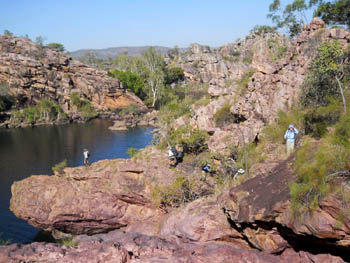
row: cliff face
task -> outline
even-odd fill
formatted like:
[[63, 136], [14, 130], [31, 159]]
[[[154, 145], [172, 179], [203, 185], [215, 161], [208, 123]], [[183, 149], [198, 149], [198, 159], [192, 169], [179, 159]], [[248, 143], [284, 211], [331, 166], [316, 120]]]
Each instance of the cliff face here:
[[[184, 68], [187, 80], [191, 81], [208, 83], [208, 92], [212, 99], [206, 106], [192, 106], [193, 113], [191, 117], [182, 118], [176, 123], [180, 125], [189, 122], [191, 125], [207, 131], [212, 135], [209, 145], [210, 149], [220, 149], [226, 147], [228, 142], [236, 144], [242, 139], [242, 132], [246, 142], [258, 139], [262, 129], [265, 125], [272, 122], [276, 119], [278, 110], [289, 110], [300, 93], [300, 87], [306, 75], [310, 62], [315, 55], [321, 42], [337, 40], [344, 46], [348, 45], [350, 41], [350, 32], [341, 28], [326, 29], [324, 22], [316, 18], [311, 24], [306, 26], [297, 39], [291, 39], [277, 34], [257, 35], [252, 35], [235, 43], [226, 45], [218, 49], [214, 50], [195, 44], [191, 46], [187, 53], [183, 53], [177, 63]], [[233, 117], [231, 122], [219, 127], [215, 122], [215, 115], [225, 104], [229, 104], [231, 113]]]
[[67, 55], [52, 49], [38, 45], [27, 39], [23, 38], [0, 35], [0, 84], [5, 87], [8, 94], [14, 96], [16, 107], [20, 109], [27, 106], [37, 104], [42, 98], [50, 99], [58, 103], [67, 114], [72, 110], [72, 106], [70, 102], [70, 97], [73, 92], [77, 92], [81, 98], [90, 101], [92, 106], [99, 111], [119, 109], [129, 106], [133, 104], [143, 110], [147, 109], [142, 101], [134, 95], [124, 90], [119, 80], [108, 77], [107, 72], [92, 68], [86, 65], [72, 59]]

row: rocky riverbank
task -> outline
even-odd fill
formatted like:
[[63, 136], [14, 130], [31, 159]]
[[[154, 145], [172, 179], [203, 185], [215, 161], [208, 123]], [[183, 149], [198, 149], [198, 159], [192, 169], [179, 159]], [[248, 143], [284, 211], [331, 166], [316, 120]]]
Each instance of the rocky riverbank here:
[[107, 72], [88, 66], [78, 61], [73, 60], [66, 54], [45, 46], [37, 44], [26, 38], [0, 35], [0, 94], [2, 114], [0, 118], [1, 126], [10, 127], [19, 127], [54, 123], [58, 124], [64, 122], [79, 122], [88, 120], [102, 114], [108, 114], [133, 106], [142, 112], [148, 110], [143, 102], [135, 95], [125, 90], [119, 80], [109, 77]]
[[197, 188], [193, 192], [202, 193], [204, 189], [210, 189], [210, 182], [200, 181], [201, 171], [186, 161], [174, 169], [169, 169], [166, 152], [161, 151], [152, 146], [147, 148], [130, 160], [108, 160], [95, 163], [88, 167], [66, 168], [54, 176], [32, 176], [12, 185], [11, 209], [16, 216], [41, 229], [58, 233], [72, 233], [76, 243], [73, 247], [61, 246], [57, 244], [35, 243], [28, 245], [11, 245], [0, 248], [0, 262], [40, 262], [44, 260], [55, 262], [130, 262], [295, 262], [344, 262], [348, 260], [348, 240], [350, 240], [350, 230], [346, 223], [336, 224], [337, 216], [342, 209], [342, 203], [333, 196], [324, 200], [315, 214], [306, 217], [301, 221], [293, 217], [289, 211], [290, 199], [288, 184], [295, 178], [291, 164], [294, 160], [290, 159], [280, 162], [265, 174], [248, 180], [237, 186], [217, 194], [198, 194], [194, 201], [186, 202], [178, 207], [164, 207], [157, 205], [156, 188], [171, 186], [181, 173], [190, 181], [194, 181]]

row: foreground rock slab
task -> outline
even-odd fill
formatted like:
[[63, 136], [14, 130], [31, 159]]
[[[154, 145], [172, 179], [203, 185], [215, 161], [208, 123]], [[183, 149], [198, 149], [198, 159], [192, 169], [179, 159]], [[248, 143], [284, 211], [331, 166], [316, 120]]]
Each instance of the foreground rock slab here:
[[107, 234], [99, 234], [95, 236], [78, 236], [77, 239], [79, 243], [76, 248], [72, 248], [56, 244], [40, 243], [33, 243], [29, 245], [15, 245], [0, 247], [0, 263], [37, 263], [45, 262], [60, 263], [83, 262], [94, 263], [98, 262], [111, 263], [165, 263], [224, 263], [228, 262], [247, 263], [312, 263], [317, 262], [340, 263], [344, 261], [341, 258], [332, 256], [326, 254], [314, 255], [304, 252], [297, 253], [292, 250], [287, 250], [279, 256], [272, 255], [264, 252], [236, 249], [224, 244], [208, 242], [209, 243], [197, 242], [175, 243], [158, 237], [120, 231], [114, 231]]
[[57, 230], [65, 233], [82, 234], [92, 234], [104, 232], [149, 220], [162, 216], [162, 211], [152, 205], [150, 183], [152, 179], [160, 184], [172, 181], [174, 177], [167, 165], [166, 155], [154, 150], [149, 155], [145, 154], [145, 159], [134, 160], [107, 160], [98, 162], [86, 167], [68, 168], [55, 176], [32, 176], [13, 184], [12, 189], [12, 198], [10, 204], [10, 208], [16, 216], [39, 228], [49, 231]]

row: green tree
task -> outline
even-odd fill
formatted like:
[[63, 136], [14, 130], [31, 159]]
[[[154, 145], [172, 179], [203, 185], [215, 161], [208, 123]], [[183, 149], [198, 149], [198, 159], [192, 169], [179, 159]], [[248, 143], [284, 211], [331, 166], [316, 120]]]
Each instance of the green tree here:
[[179, 82], [184, 80], [184, 70], [180, 67], [173, 67], [171, 68], [167, 68], [165, 71], [165, 83], [166, 85]]
[[344, 109], [344, 113], [346, 113], [346, 99], [344, 93], [344, 80], [345, 75], [350, 73], [349, 65], [350, 51], [342, 49], [338, 41], [331, 42], [333, 43], [324, 42], [318, 50], [318, 54], [312, 62], [310, 68], [310, 72], [305, 84], [303, 85], [302, 102], [305, 106], [309, 105], [318, 106], [324, 106], [328, 104], [331, 97], [340, 96], [342, 100]]
[[148, 76], [147, 80], [150, 90], [152, 94], [152, 101], [151, 106], [154, 108], [159, 99], [159, 98], [162, 94], [164, 87], [164, 80], [165, 76], [164, 74], [165, 66], [165, 62], [163, 57], [160, 53], [156, 51], [154, 47], [150, 47], [150, 48], [142, 52], [142, 57], [148, 70]]
[[109, 72], [109, 76], [119, 79], [122, 83], [124, 88], [132, 92], [136, 95], [143, 100], [147, 97], [146, 96], [144, 89], [144, 84], [142, 79], [135, 73], [128, 71], [123, 71], [116, 69], [114, 70]]
[[13, 36], [13, 33], [6, 29], [4, 31], [4, 35], [9, 36]]
[[302, 29], [304, 24], [308, 23], [308, 19], [305, 11], [311, 8], [320, 3], [320, 0], [311, 0], [307, 1], [303, 0], [293, 0], [293, 2], [287, 5], [283, 8], [280, 0], [273, 0], [269, 7], [269, 13], [267, 17], [271, 18], [274, 23], [275, 23], [277, 28], [286, 28], [291, 36], [295, 36], [299, 34]]
[[35, 43], [40, 46], [43, 47], [44, 45], [44, 41], [45, 43], [46, 38], [42, 36], [37, 36], [35, 40]]
[[333, 25], [344, 25], [348, 28], [350, 28], [350, 1], [348, 0], [337, 0], [339, 1], [325, 2], [321, 3], [315, 12], [315, 16], [317, 16], [321, 18], [326, 24]]
[[168, 55], [170, 59], [175, 59], [179, 54], [180, 53], [179, 50], [178, 46], [173, 47], [175, 48], [170, 49], [167, 51], [167, 55]]
[[276, 28], [271, 26], [265, 25], [257, 25], [253, 27], [254, 28], [250, 30], [250, 33], [253, 34], [262, 35], [266, 33], [274, 33], [276, 32]]
[[55, 42], [47, 44], [48, 47], [55, 50], [63, 52], [65, 51], [65, 49], [63, 45], [59, 43], [53, 43]]

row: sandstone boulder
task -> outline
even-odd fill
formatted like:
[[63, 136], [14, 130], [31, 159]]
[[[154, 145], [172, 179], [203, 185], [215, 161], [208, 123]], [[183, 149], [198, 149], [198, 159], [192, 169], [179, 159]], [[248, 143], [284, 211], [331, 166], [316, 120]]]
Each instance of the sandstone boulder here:
[[58, 230], [62, 232], [75, 234], [86, 233], [90, 234], [103, 232], [150, 220], [157, 217], [161, 217], [162, 212], [151, 204], [151, 195], [150, 180], [161, 184], [170, 184], [174, 178], [173, 171], [169, 170], [166, 156], [152, 148], [152, 153], [143, 155], [145, 159], [136, 160], [110, 160], [100, 161], [87, 167], [66, 168], [60, 176], [32, 176], [13, 184], [10, 208], [17, 217], [27, 221], [32, 225], [48, 231]]

